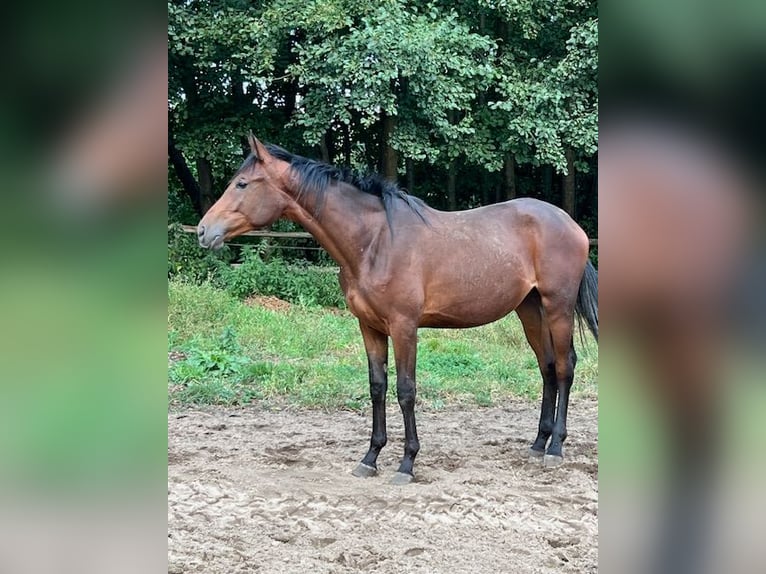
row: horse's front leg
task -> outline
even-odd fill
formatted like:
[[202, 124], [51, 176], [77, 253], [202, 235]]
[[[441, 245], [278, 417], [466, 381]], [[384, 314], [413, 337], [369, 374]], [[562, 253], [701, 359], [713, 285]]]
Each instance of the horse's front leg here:
[[416, 383], [415, 378], [417, 343], [417, 326], [408, 323], [392, 328], [391, 335], [393, 342], [397, 375], [397, 397], [403, 416], [405, 435], [404, 455], [397, 473], [392, 480], [392, 484], [406, 484], [412, 481], [414, 477], [413, 470], [414, 461], [420, 447], [416, 427], [414, 410], [416, 397]]
[[369, 477], [377, 474], [377, 459], [380, 452], [387, 442], [386, 425], [386, 411], [385, 407], [387, 387], [388, 336], [366, 325], [360, 321], [360, 326], [368, 359], [369, 382], [372, 405], [372, 431], [369, 450], [361, 462], [351, 473], [356, 477]]

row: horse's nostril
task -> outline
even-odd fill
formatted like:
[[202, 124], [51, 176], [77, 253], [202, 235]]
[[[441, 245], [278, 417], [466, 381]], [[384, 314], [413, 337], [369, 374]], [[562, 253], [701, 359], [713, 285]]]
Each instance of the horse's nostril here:
[[198, 225], [197, 232], [198, 236], [201, 237], [204, 235], [205, 231], [205, 227], [204, 225], [200, 225], [199, 227]]

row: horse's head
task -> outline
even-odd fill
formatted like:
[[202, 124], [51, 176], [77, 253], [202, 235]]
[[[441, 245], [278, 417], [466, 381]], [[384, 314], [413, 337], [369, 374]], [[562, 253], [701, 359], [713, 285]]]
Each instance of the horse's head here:
[[197, 230], [200, 245], [205, 248], [219, 249], [226, 240], [251, 230], [267, 226], [279, 219], [290, 200], [284, 189], [284, 180], [287, 175], [289, 164], [271, 156], [265, 146], [250, 133], [248, 139], [252, 153], [245, 161], [229, 184], [221, 197], [209, 210], [199, 222]]

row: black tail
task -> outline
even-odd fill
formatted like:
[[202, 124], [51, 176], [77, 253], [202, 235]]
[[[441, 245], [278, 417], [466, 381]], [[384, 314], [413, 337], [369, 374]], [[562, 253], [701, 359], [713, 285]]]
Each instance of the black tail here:
[[596, 270], [590, 261], [588, 261], [583, 274], [579, 289], [575, 310], [577, 316], [580, 321], [581, 329], [583, 320], [585, 322], [597, 341], [598, 341], [598, 275]]

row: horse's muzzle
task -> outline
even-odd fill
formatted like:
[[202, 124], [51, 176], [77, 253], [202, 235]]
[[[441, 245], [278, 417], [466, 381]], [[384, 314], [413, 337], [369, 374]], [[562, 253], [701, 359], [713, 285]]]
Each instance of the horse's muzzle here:
[[211, 249], [218, 249], [222, 247], [224, 242], [224, 235], [223, 230], [219, 229], [218, 226], [209, 227], [201, 223], [197, 228], [197, 232], [199, 244], [202, 248]]

